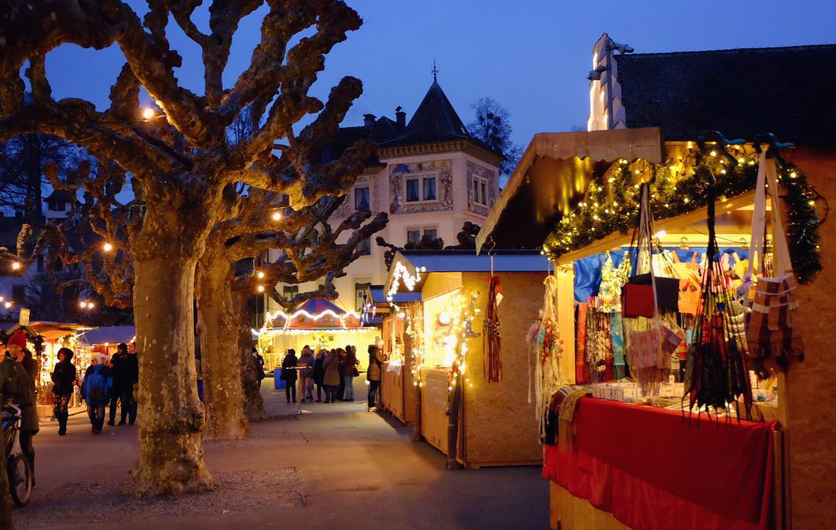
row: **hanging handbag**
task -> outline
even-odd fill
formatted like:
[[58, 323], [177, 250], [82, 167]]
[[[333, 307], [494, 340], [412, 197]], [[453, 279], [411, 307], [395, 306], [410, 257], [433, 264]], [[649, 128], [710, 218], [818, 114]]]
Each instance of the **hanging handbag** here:
[[794, 275], [780, 213], [777, 178], [774, 158], [767, 157], [765, 148], [761, 153], [753, 217], [751, 253], [747, 281], [763, 269], [764, 263], [763, 235], [765, 228], [765, 191], [767, 179], [772, 205], [774, 259], [778, 275], [773, 278], [759, 276], [755, 284], [754, 300], [751, 305], [752, 310], [747, 335], [748, 351], [755, 371], [760, 379], [766, 379], [774, 372], [788, 369], [792, 359], [804, 361], [804, 347], [800, 332], [794, 324], [797, 319], [798, 302], [796, 296], [797, 283]]
[[629, 318], [643, 317], [650, 318], [654, 316], [654, 308], [653, 289], [652, 284], [628, 283], [624, 287], [624, 291], [622, 305], [623, 316]]
[[[674, 312], [678, 311], [679, 294], [680, 280], [673, 278], [659, 277], [655, 277], [656, 300], [658, 308], [663, 311], [669, 311]], [[646, 273], [633, 276], [629, 280], [632, 285], [646, 285], [651, 286], [651, 273]], [[654, 315], [640, 315], [651, 317]]]

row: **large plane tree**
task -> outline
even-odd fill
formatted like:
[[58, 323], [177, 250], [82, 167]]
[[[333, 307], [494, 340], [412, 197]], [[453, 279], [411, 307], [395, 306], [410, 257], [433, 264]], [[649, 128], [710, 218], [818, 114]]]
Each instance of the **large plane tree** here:
[[[4, 0], [0, 9], [0, 142], [30, 132], [52, 134], [88, 149], [93, 155], [112, 160], [131, 175], [134, 189], [146, 205], [140, 221], [131, 225], [127, 233], [135, 275], [132, 299], [140, 354], [139, 459], [133, 473], [136, 494], [173, 494], [210, 489], [215, 485], [204, 463], [201, 439], [205, 417], [196, 390], [193, 305], [196, 267], [213, 227], [240, 214], [243, 196], [235, 191], [238, 184], [287, 195], [292, 208], [301, 208], [348, 189], [371, 151], [367, 144], [356, 144], [338, 159], [320, 166], [310, 166], [311, 153], [328, 140], [362, 89], [359, 79], [343, 78], [323, 102], [308, 93], [324, 66], [326, 54], [362, 23], [357, 13], [337, 0], [271, 0], [261, 26], [261, 41], [253, 52], [249, 64], [231, 87], [222, 83], [233, 36], [241, 20], [265, 3], [259, 0], [215, 0], [209, 7], [208, 33], [191, 20], [199, 1], [148, 0], [148, 12], [142, 19], [125, 3], [118, 0], [55, 0], [48, 2]], [[101, 111], [83, 99], [54, 100], [47, 77], [45, 55], [65, 42], [97, 50], [116, 44], [126, 62], [111, 88], [109, 109]], [[175, 74], [183, 59], [170, 45], [165, 29], [173, 22], [202, 49], [204, 89], [201, 95], [182, 87]], [[248, 105], [259, 126], [247, 140], [231, 146], [225, 130]], [[152, 97], [161, 111], [158, 118], [139, 120], [140, 87]], [[294, 125], [312, 113], [312, 123], [295, 133]], [[26, 76], [33, 97], [24, 98]]]

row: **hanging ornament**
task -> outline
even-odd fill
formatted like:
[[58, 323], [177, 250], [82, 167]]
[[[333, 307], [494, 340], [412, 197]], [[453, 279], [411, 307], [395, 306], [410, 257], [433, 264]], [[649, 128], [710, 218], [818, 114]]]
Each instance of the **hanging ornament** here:
[[498, 296], [501, 296], [500, 277], [492, 275], [489, 280], [489, 296], [486, 317], [484, 321], [484, 351], [485, 355], [484, 366], [484, 373], [485, 379], [489, 382], [501, 382], [502, 378], [502, 366], [500, 357], [501, 345], [501, 324], [498, 313]]

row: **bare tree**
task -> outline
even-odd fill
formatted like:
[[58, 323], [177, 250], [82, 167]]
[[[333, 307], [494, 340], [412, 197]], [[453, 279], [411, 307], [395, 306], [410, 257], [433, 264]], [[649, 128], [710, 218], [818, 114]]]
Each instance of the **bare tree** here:
[[481, 140], [491, 149], [501, 154], [505, 158], [500, 165], [500, 174], [507, 177], [516, 166], [523, 150], [511, 141], [512, 127], [510, 121], [510, 115], [507, 109], [491, 98], [483, 97], [471, 106], [475, 114], [475, 119], [468, 126], [469, 132], [477, 138]]
[[[238, 22], [264, 3], [259, 0], [215, 0], [210, 6], [209, 34], [202, 31], [191, 20], [199, 2], [150, 1], [143, 20], [126, 3], [116, 0], [32, 2], [28, 0], [5, 0], [0, 11], [0, 142], [29, 132], [52, 134], [84, 147], [99, 158], [112, 160], [133, 177], [133, 188], [146, 207], [142, 215], [118, 228], [127, 244], [113, 249], [130, 255], [135, 276], [132, 297], [124, 294], [122, 284], [111, 287], [111, 301], [132, 300], [140, 354], [139, 427], [139, 460], [132, 473], [137, 495], [173, 494], [214, 488], [214, 483], [204, 463], [200, 436], [204, 429], [204, 412], [196, 391], [193, 306], [196, 264], [204, 252], [208, 236], [217, 225], [238, 216], [243, 206], [237, 183], [287, 195], [294, 209], [314, 204], [323, 196], [344, 193], [352, 184], [372, 149], [367, 142], [358, 142], [339, 159], [320, 166], [309, 165], [312, 151], [329, 139], [362, 88], [359, 80], [346, 76], [331, 90], [326, 104], [307, 93], [324, 67], [324, 56], [362, 23], [357, 13], [338, 0], [290, 0], [270, 3], [261, 28], [261, 41], [252, 54], [250, 63], [231, 88], [221, 82]], [[44, 65], [44, 55], [65, 42], [99, 50], [116, 43], [126, 62], [111, 89], [109, 109], [101, 111], [82, 99], [53, 100]], [[196, 94], [180, 85], [174, 71], [183, 60], [170, 46], [166, 33], [170, 20], [203, 49], [204, 94]], [[245, 141], [231, 146], [226, 138], [227, 128], [248, 105], [259, 128]], [[138, 106], [140, 86], [159, 104], [159, 116], [140, 121]], [[317, 117], [297, 134], [293, 126], [310, 113]], [[23, 66], [33, 93], [30, 101], [24, 99]]]

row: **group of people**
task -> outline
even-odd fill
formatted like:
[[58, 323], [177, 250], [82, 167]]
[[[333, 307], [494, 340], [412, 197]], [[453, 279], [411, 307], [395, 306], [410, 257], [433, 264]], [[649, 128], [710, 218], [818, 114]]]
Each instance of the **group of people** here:
[[96, 354], [86, 372], [82, 385], [82, 398], [86, 401], [88, 414], [94, 435], [101, 433], [105, 420], [106, 409], [109, 404], [109, 418], [106, 425], [115, 426], [117, 405], [120, 409], [119, 427], [128, 423], [132, 425], [136, 422], [137, 406], [135, 395], [135, 386], [138, 382], [139, 376], [138, 359], [134, 343], [122, 343], [117, 346], [117, 350], [109, 360], [105, 354]]
[[[325, 403], [333, 403], [339, 401], [354, 401], [354, 378], [359, 376], [359, 360], [354, 346], [329, 350], [320, 347], [315, 356], [311, 347], [306, 345], [297, 359], [295, 349], [289, 349], [282, 363], [281, 378], [286, 384], [285, 390], [288, 403], [297, 403], [297, 386], [301, 401], [314, 401], [313, 390], [316, 386], [316, 402], [322, 402], [323, 390], [325, 395]], [[381, 377], [381, 367], [385, 359], [379, 348], [372, 344], [368, 349], [369, 357], [369, 367], [366, 378], [369, 382], [368, 407], [370, 411], [375, 408]]]

